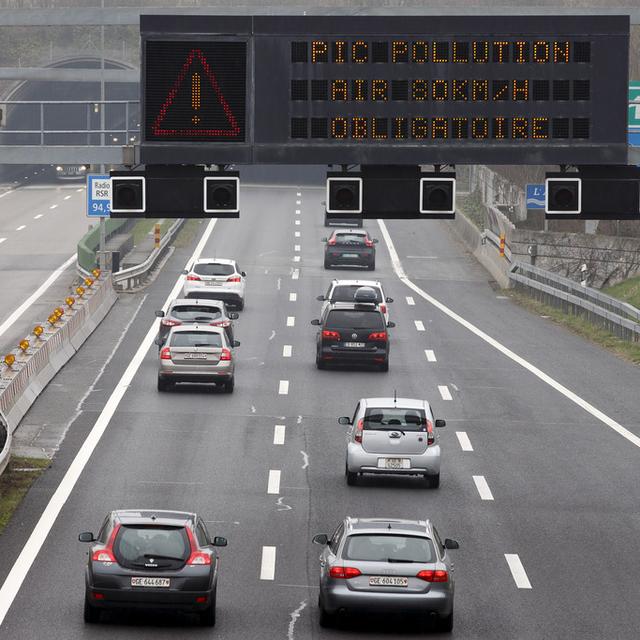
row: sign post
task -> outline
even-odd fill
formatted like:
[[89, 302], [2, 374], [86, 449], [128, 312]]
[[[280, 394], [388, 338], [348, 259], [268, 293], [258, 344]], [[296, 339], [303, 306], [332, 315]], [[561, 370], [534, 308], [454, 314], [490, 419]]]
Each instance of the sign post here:
[[106, 239], [106, 230], [105, 219], [110, 217], [111, 199], [111, 183], [109, 175], [99, 174], [89, 174], [87, 177], [87, 217], [99, 219], [100, 230], [99, 253], [100, 258], [99, 262], [101, 271], [106, 271], [105, 251]]

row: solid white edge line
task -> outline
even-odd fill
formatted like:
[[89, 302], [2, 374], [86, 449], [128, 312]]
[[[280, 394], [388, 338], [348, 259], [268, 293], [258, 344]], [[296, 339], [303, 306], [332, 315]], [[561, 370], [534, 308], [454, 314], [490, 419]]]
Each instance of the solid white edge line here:
[[481, 475], [472, 476], [473, 479], [479, 494], [482, 500], [489, 501], [493, 501], [494, 499], [493, 495], [487, 482], [485, 477]]
[[425, 349], [425, 356], [428, 362], [436, 362], [437, 360], [434, 351], [429, 349]]
[[281, 470], [271, 469], [269, 471], [268, 478], [267, 493], [270, 494], [276, 494], [276, 495], [280, 493], [280, 486]]
[[288, 316], [287, 318], [286, 325], [287, 327], [291, 327], [295, 326], [295, 316]]
[[463, 431], [457, 431], [455, 432], [461, 448], [464, 451], [473, 451], [473, 447], [471, 443], [467, 433]]
[[618, 434], [640, 449], [640, 437], [630, 431], [578, 395], [532, 364], [462, 317], [445, 305], [434, 298], [412, 282], [405, 273], [386, 226], [383, 220], [377, 219], [388, 249], [395, 273], [404, 284], [450, 318], [464, 327], [508, 358], [528, 371]]
[[[77, 482], [109, 424], [122, 399], [156, 337], [158, 320], [156, 318], [152, 323], [130, 363], [111, 394], [104, 407], [57, 488], [53, 494], [0, 589], [0, 628], [21, 586], [63, 507], [67, 501]], [[215, 226], [217, 218], [210, 220], [196, 248], [185, 267], [199, 257]], [[184, 276], [180, 276], [167, 298], [163, 306], [165, 310], [171, 300], [177, 296], [183, 285]], [[76, 260], [74, 255], [70, 260]]]
[[260, 580], [274, 580], [275, 576], [276, 550], [276, 546], [262, 546], [262, 554], [260, 574]]
[[283, 445], [285, 441], [286, 430], [286, 426], [281, 424], [276, 424], [274, 427], [274, 432], [273, 445]]
[[0, 337], [4, 334], [22, 315], [57, 279], [76, 259], [76, 254], [74, 254], [59, 267], [41, 284], [39, 288], [26, 299], [0, 326]]
[[420, 320], [414, 320], [414, 325], [415, 323], [416, 330], [421, 331], [425, 331], [425, 327], [422, 321]]
[[283, 351], [282, 356], [285, 357], [292, 357], [292, 345], [283, 345]]
[[504, 554], [506, 560], [516, 585], [519, 589], [532, 589], [532, 586], [529, 580], [523, 565], [518, 555], [519, 554]]
[[438, 389], [441, 395], [442, 399], [446, 401], [450, 401], [452, 400], [452, 396], [449, 390], [447, 385], [438, 385]]
[[289, 391], [289, 381], [287, 380], [280, 380], [279, 385], [279, 392], [278, 390], [279, 395], [287, 395]]

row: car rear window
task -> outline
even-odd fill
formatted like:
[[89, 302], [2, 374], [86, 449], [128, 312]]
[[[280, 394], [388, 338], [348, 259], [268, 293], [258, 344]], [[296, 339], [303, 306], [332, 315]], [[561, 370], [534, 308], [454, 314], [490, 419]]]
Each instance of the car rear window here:
[[[355, 293], [363, 285], [339, 285], [334, 288], [331, 298], [331, 302], [353, 302]], [[375, 287], [370, 287], [376, 294], [376, 300], [378, 303], [382, 302], [382, 296], [379, 288]]]
[[412, 536], [368, 534], [354, 534], [347, 538], [343, 554], [344, 559], [360, 561], [403, 562], [428, 563], [435, 561], [435, 555], [431, 541], [427, 538]]
[[326, 326], [332, 328], [340, 328], [361, 329], [384, 330], [384, 321], [382, 316], [379, 311], [343, 310], [331, 310], [327, 316]]
[[382, 408], [370, 407], [366, 409], [364, 419], [363, 428], [371, 430], [390, 429], [396, 428], [406, 431], [426, 431], [426, 415], [424, 409]]
[[336, 244], [365, 244], [365, 236], [360, 234], [337, 233], [335, 237], [336, 237]]
[[221, 276], [234, 274], [235, 272], [233, 265], [217, 263], [201, 263], [194, 265], [193, 270], [197, 275], [214, 276]]
[[215, 347], [223, 347], [221, 334], [210, 332], [179, 332], [172, 335], [171, 339], [170, 346], [175, 347], [194, 347], [198, 346]]
[[174, 318], [186, 322], [192, 322], [201, 319], [204, 321], [208, 321], [220, 318], [222, 315], [221, 308], [214, 306], [208, 306], [200, 305], [194, 306], [186, 305], [174, 306], [170, 314]]
[[114, 544], [114, 551], [116, 558], [120, 564], [134, 566], [157, 565], [159, 568], [184, 563], [187, 559], [190, 552], [190, 546], [184, 527], [169, 527], [130, 525], [123, 525], [119, 531]]

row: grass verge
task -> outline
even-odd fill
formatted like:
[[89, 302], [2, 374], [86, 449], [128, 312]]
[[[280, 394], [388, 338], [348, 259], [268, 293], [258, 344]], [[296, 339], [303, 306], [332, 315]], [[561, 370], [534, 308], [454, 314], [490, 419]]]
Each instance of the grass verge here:
[[[154, 225], [159, 221], [156, 219], [144, 219], [137, 222], [132, 231], [134, 245], [138, 246], [150, 232], [152, 232]], [[175, 221], [174, 219], [164, 219], [160, 227], [162, 237]]]
[[619, 356], [635, 364], [640, 364], [640, 344], [626, 341], [597, 326], [578, 316], [564, 313], [560, 310], [542, 303], [520, 292], [509, 290], [505, 292], [516, 302], [533, 313], [543, 316], [547, 316], [553, 321], [566, 327], [575, 333], [607, 349]]
[[188, 247], [192, 244], [202, 227], [203, 221], [199, 219], [188, 219], [183, 225], [175, 239], [173, 246], [183, 248]]
[[0, 477], [0, 535], [16, 509], [34, 481], [50, 466], [50, 460], [39, 458], [17, 457], [12, 456], [5, 471]]
[[630, 304], [640, 309], [640, 275], [626, 280], [610, 287], [604, 288], [602, 291], [608, 295]]

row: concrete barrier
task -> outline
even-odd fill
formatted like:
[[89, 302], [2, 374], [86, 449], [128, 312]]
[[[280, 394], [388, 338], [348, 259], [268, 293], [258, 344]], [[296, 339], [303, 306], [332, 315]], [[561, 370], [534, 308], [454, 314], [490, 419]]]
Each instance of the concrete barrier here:
[[12, 436], [8, 430], [6, 422], [1, 413], [0, 416], [0, 475], [3, 473], [9, 461], [11, 448]]

